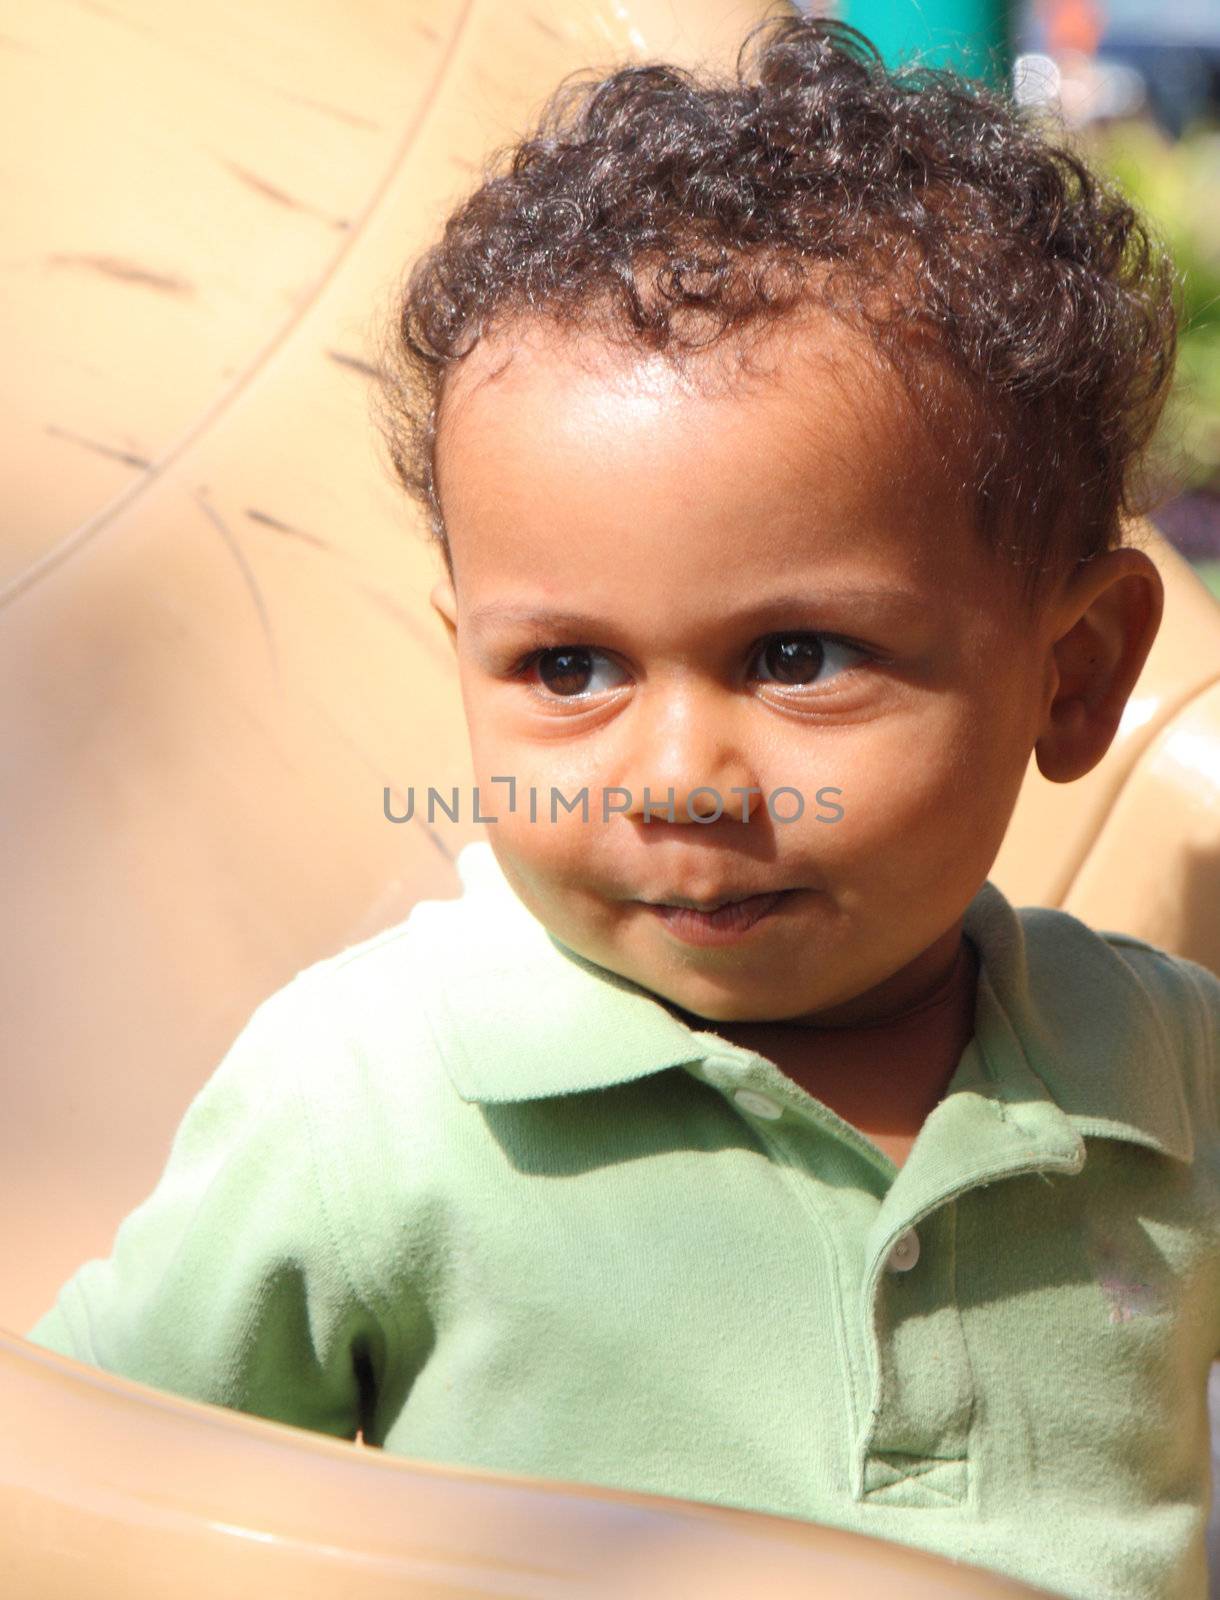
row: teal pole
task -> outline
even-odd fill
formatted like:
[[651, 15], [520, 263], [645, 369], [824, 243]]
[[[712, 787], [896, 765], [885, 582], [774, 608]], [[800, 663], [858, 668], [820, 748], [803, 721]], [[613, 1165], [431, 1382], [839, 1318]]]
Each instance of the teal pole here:
[[914, 60], [930, 66], [949, 67], [965, 76], [985, 79], [992, 87], [1005, 88], [1010, 84], [1013, 54], [1008, 0], [841, 0], [834, 13], [869, 37], [891, 67]]

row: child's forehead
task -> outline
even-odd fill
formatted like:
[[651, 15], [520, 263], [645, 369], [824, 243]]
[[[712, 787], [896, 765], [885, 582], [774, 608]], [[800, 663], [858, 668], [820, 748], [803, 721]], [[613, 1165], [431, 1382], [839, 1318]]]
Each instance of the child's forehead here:
[[[769, 323], [760, 319], [702, 349], [653, 350], [624, 338], [535, 318], [503, 324], [482, 339], [447, 375], [437, 416], [436, 451], [439, 466], [447, 436], [468, 417], [472, 436], [485, 439], [503, 417], [519, 418], [527, 407], [544, 427], [556, 427], [569, 410], [595, 415], [603, 403], [607, 420], [648, 426], [658, 416], [707, 409], [712, 428], [702, 436], [708, 449], [729, 436], [723, 430], [741, 422], [744, 409], [762, 406], [781, 419], [787, 444], [804, 437], [823, 450], [833, 447], [841, 457], [867, 462], [872, 472], [894, 471], [923, 478], [934, 463], [939, 476], [947, 464], [918, 401], [863, 333], [826, 311], [808, 309]], [[929, 395], [938, 383], [936, 362], [926, 361], [921, 393]]]
[[872, 376], [883, 388], [889, 374], [870, 340], [848, 322], [819, 307], [810, 306], [771, 321], [759, 316], [697, 348], [672, 339], [663, 349], [653, 348], [618, 325], [588, 321], [573, 325], [545, 315], [511, 317], [495, 323], [445, 376], [445, 400], [465, 399], [480, 389], [543, 382], [597, 385], [613, 390], [651, 390], [659, 394], [689, 393], [714, 398], [744, 398], [753, 389], [800, 375], [807, 379], [859, 381]]
[[[721, 349], [717, 364], [580, 340], [569, 331], [529, 328], [518, 338], [508, 330], [471, 352], [449, 452], [439, 452], [437, 484], [457, 567], [479, 572], [482, 588], [514, 582], [535, 584], [541, 571], [552, 591], [637, 570], [654, 575], [653, 559], [663, 552], [667, 585], [696, 574], [705, 599], [719, 586], [775, 587], [777, 565], [795, 580], [902, 587], [904, 581], [935, 582], [945, 560], [964, 557], [975, 531], [960, 477], [949, 471], [900, 382], [853, 331], [825, 319], [812, 327], [775, 326], [742, 350]], [[673, 415], [692, 395], [712, 408], [675, 422]], [[619, 397], [601, 408], [602, 393]]]

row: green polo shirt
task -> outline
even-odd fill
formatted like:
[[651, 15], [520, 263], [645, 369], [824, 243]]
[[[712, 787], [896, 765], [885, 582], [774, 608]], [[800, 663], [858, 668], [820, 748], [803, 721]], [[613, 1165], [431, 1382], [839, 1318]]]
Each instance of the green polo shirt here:
[[1054, 910], [1013, 907], [989, 880], [969, 905], [964, 927], [981, 954], [975, 1035], [902, 1167], [766, 1059], [682, 1023], [644, 989], [569, 952], [516, 899], [485, 840], [460, 854], [461, 898], [419, 903], [402, 924], [310, 967], [262, 1004], [186, 1112], [155, 1190], [120, 1226], [109, 1258], [82, 1265], [28, 1337], [77, 1359], [175, 1393], [342, 1437], [419, 1459], [639, 1490], [814, 1520], [939, 1552], [1084, 1600], [1203, 1600], [1210, 1469], [1206, 1382], [1220, 1345], [1220, 1143], [1216, 1098], [1220, 981], [1203, 968]]

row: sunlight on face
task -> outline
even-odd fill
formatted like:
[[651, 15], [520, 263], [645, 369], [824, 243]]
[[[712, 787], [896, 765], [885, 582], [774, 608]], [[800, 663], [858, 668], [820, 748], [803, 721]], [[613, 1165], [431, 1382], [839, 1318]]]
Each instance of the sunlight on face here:
[[[496, 817], [486, 833], [506, 876], [528, 908], [569, 948], [695, 1014], [720, 1021], [807, 1018], [833, 1011], [909, 967], [950, 932], [991, 868], [1015, 804], [1047, 695], [1047, 647], [1014, 603], [1012, 587], [977, 540], [909, 405], [853, 335], [818, 319], [758, 347], [764, 364], [747, 377], [701, 355], [685, 376], [660, 358], [594, 350], [538, 323], [484, 340], [450, 380], [440, 419], [436, 478], [452, 551], [456, 593], [441, 582], [438, 603], [454, 620], [476, 781]], [[642, 901], [713, 901], [787, 890], [769, 916], [727, 943], [691, 944]], [[492, 776], [516, 778], [515, 813]]]

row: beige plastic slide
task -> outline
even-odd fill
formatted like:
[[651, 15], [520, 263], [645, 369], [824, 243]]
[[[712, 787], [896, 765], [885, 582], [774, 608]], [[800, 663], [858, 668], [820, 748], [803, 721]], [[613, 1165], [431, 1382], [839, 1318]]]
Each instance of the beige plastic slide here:
[[[456, 894], [455, 856], [477, 824], [387, 824], [382, 790], [471, 785], [458, 687], [447, 641], [426, 600], [437, 564], [379, 453], [367, 406], [373, 338], [404, 264], [430, 241], [488, 149], [514, 137], [568, 70], [654, 56], [727, 60], [764, 5], [754, 0], [217, 0], [205, 7], [174, 0], [2, 0], [0, 26], [5, 181], [0, 419], [4, 443], [0, 656], [5, 807], [0, 1202], [0, 1328], [28, 1329], [83, 1260], [109, 1254], [117, 1225], [155, 1186], [180, 1116], [257, 1005], [303, 967], [404, 917], [416, 900]], [[154, 1391], [52, 1354], [0, 1332], [0, 1567], [4, 1594], [25, 1599], [371, 1596], [1010, 1595], [1031, 1591], [914, 1551], [786, 1519], [423, 1464]], [[1031, 773], [994, 878], [1015, 901], [1057, 905], [1220, 967], [1220, 613], [1182, 561], [1155, 540], [1169, 590], [1165, 623], [1113, 750], [1088, 779], [1060, 788]]]

